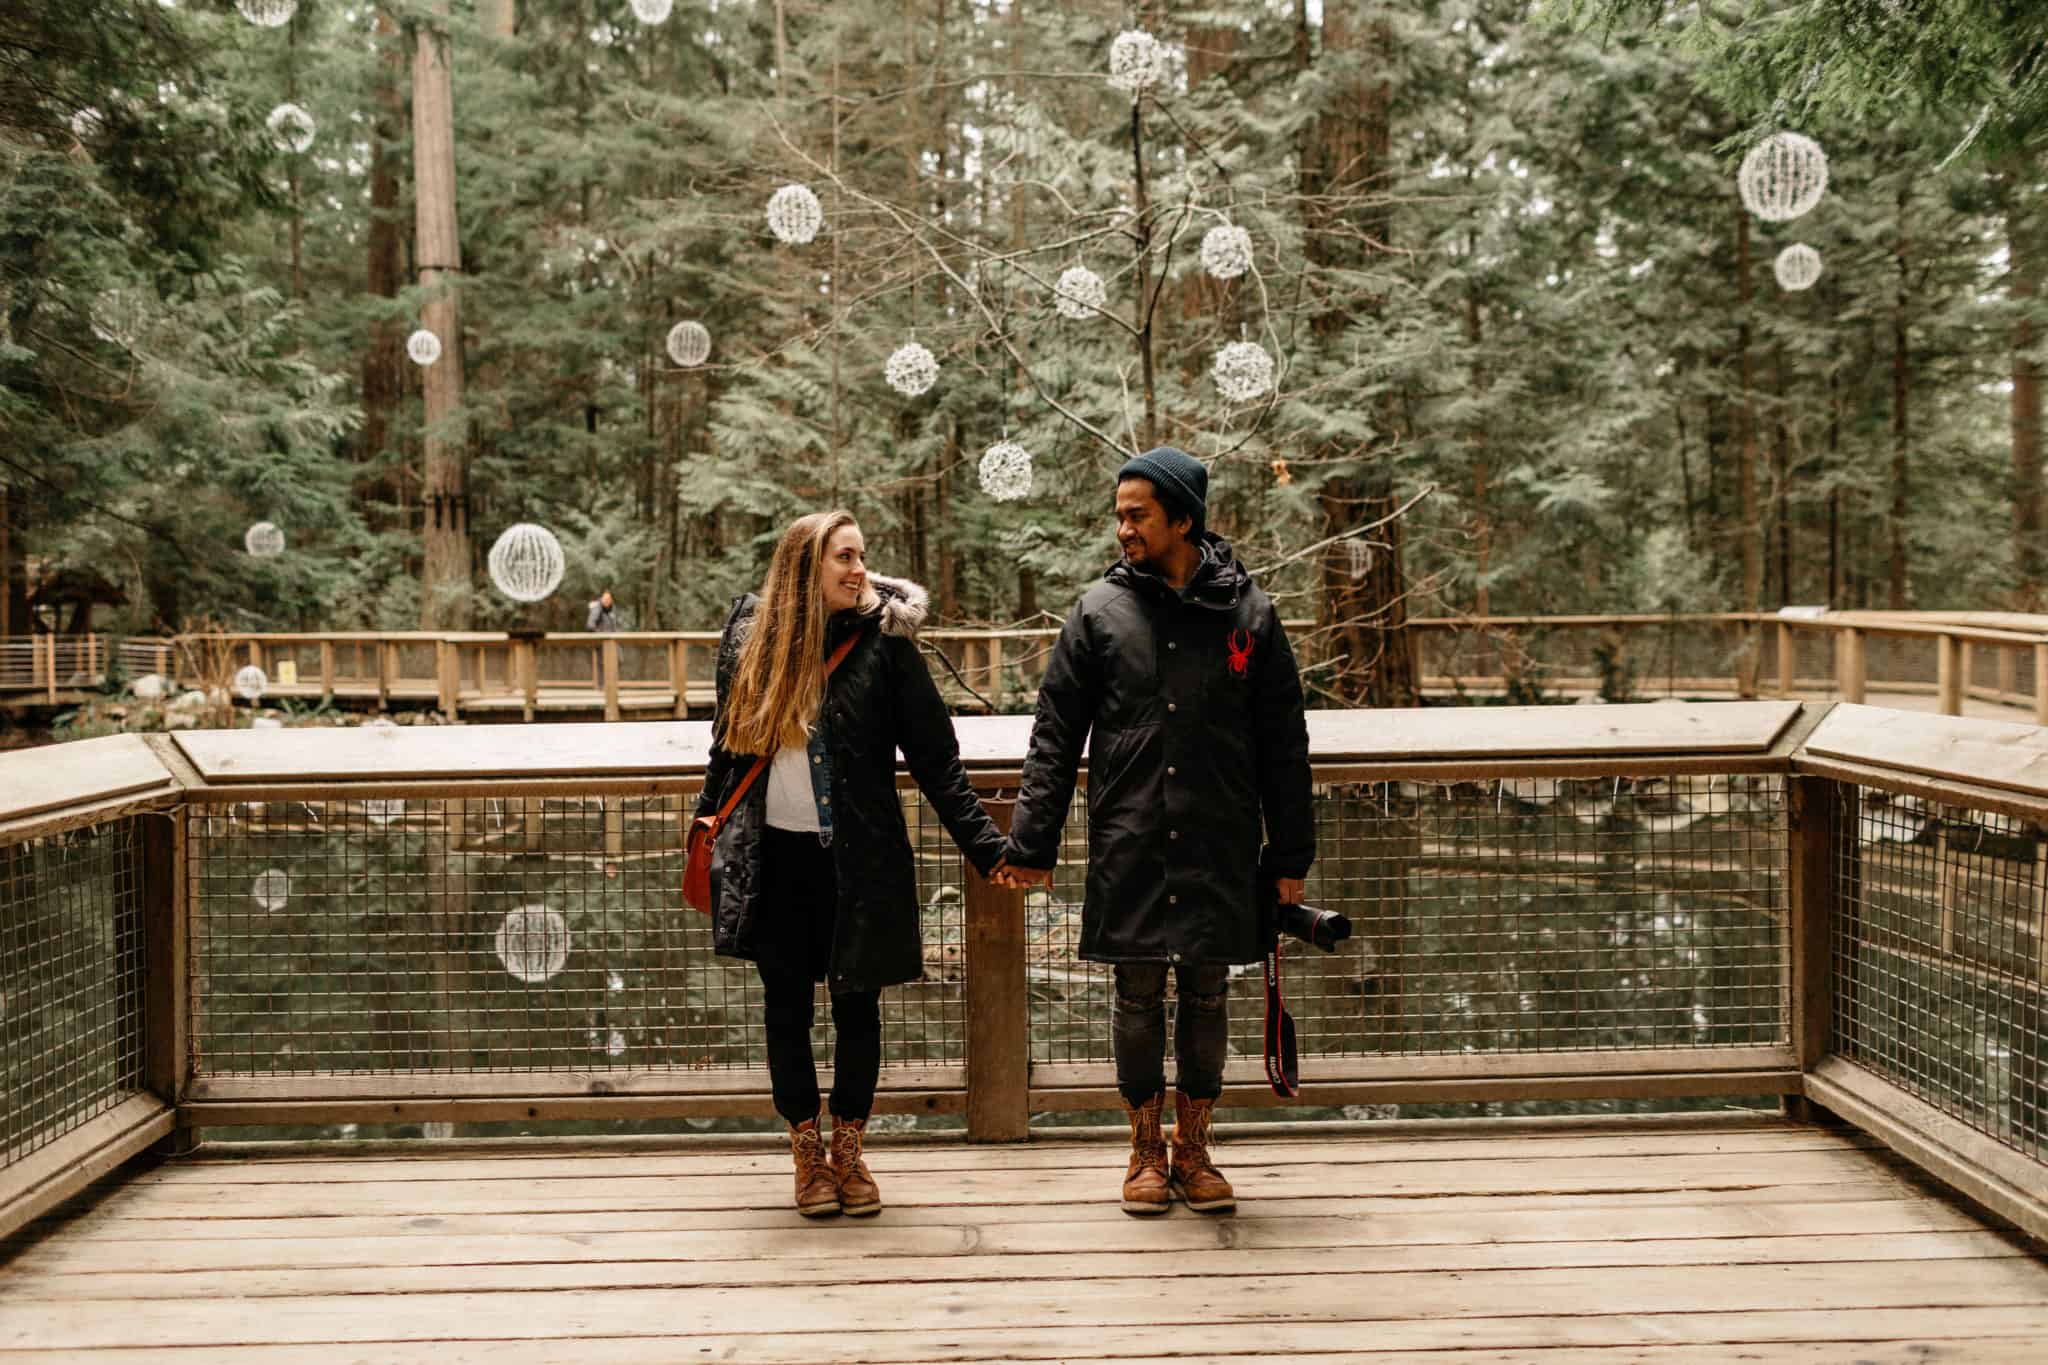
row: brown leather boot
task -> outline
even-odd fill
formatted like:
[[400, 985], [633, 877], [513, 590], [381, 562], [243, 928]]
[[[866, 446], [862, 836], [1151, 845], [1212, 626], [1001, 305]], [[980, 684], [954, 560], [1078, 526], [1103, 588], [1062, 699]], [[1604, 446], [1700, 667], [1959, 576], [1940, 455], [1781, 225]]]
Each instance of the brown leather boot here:
[[1164, 1097], [1161, 1092], [1142, 1105], [1133, 1107], [1126, 1099], [1123, 1105], [1132, 1125], [1132, 1151], [1122, 1191], [1122, 1209], [1136, 1216], [1166, 1214], [1170, 1205], [1167, 1144], [1160, 1125]]
[[795, 1165], [795, 1202], [798, 1213], [806, 1217], [821, 1217], [839, 1212], [841, 1207], [839, 1189], [830, 1167], [824, 1139], [814, 1119], [792, 1126], [790, 1136]]
[[878, 1187], [862, 1158], [862, 1152], [866, 1120], [847, 1120], [835, 1115], [830, 1141], [830, 1159], [838, 1189], [839, 1208], [849, 1216], [866, 1216], [878, 1213], [882, 1205]]
[[1176, 1091], [1176, 1108], [1170, 1166], [1170, 1189], [1192, 1210], [1215, 1213], [1234, 1211], [1234, 1192], [1230, 1184], [1214, 1166], [1209, 1156], [1214, 1100], [1196, 1100]]

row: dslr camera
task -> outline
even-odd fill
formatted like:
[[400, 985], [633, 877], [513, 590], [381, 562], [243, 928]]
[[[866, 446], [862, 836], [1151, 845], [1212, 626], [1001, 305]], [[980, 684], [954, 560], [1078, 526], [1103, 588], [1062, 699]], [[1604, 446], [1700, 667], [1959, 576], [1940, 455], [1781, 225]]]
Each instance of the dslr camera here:
[[1333, 952], [1338, 944], [1349, 938], [1352, 932], [1351, 920], [1341, 913], [1304, 904], [1288, 905], [1279, 902], [1276, 886], [1268, 879], [1262, 883], [1262, 907], [1267, 939], [1271, 941], [1279, 934], [1284, 934], [1328, 953]]

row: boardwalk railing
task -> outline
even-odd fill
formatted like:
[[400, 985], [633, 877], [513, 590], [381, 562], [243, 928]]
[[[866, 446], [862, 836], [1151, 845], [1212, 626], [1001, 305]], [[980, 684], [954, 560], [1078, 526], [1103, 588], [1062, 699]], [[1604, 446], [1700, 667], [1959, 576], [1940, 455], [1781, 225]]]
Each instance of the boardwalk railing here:
[[[1999, 706], [2048, 725], [2048, 615], [1834, 612], [1815, 617], [1741, 613], [1416, 619], [1407, 623], [1415, 638], [1419, 685], [1427, 695], [1706, 696], [1865, 699], [1871, 694], [1932, 696], [1940, 713], [1958, 715], [1970, 701]], [[663, 718], [706, 714], [712, 705], [715, 632], [514, 635], [501, 632], [320, 632], [175, 637], [31, 636], [0, 638], [0, 695], [56, 703], [99, 685], [113, 657], [129, 678], [153, 672], [180, 686], [219, 684], [216, 674], [253, 663], [269, 675], [267, 699], [429, 707], [449, 718], [574, 713]], [[1057, 631], [933, 629], [924, 638], [953, 664], [939, 679], [955, 705], [1027, 710]], [[1313, 653], [1314, 623], [1292, 622], [1304, 653]]]
[[[1288, 990], [1303, 1042], [1304, 1102], [1321, 1105], [1772, 1095], [1842, 1113], [1955, 1186], [2038, 1233], [2048, 1233], [2048, 735], [2031, 727], [1837, 705], [1766, 701], [1713, 706], [1313, 713], [1319, 848], [1310, 897], [1352, 916], [1358, 934], [1336, 954], [1291, 953]], [[705, 725], [217, 731], [94, 740], [0, 757], [0, 1232], [176, 1132], [208, 1127], [770, 1115], [757, 984], [749, 967], [713, 956], [703, 918], [681, 906], [682, 837], [702, 769]], [[885, 993], [882, 1112], [955, 1116], [971, 1139], [1022, 1139], [1034, 1113], [1114, 1107], [1106, 972], [1074, 959], [1087, 840], [1084, 801], [1072, 813], [1065, 862], [1048, 892], [1004, 893], [971, 873], [915, 793], [905, 790], [906, 829], [920, 867], [926, 979]], [[962, 748], [994, 814], [1006, 820], [1028, 720], [962, 718]], [[1228, 1104], [1274, 1104], [1258, 1073], [1259, 981], [1235, 981]]]

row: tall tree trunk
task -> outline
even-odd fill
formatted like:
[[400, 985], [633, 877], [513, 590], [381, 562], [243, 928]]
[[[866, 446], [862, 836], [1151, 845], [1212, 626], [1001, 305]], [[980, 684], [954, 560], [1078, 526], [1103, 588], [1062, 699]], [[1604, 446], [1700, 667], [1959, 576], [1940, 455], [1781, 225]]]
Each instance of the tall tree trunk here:
[[1910, 364], [1908, 354], [1909, 241], [1907, 224], [1908, 188], [1904, 183], [1899, 190], [1896, 252], [1897, 290], [1892, 321], [1892, 401], [1891, 422], [1892, 452], [1890, 512], [1887, 529], [1889, 548], [1887, 584], [1889, 609], [1902, 610], [1908, 606], [1908, 560], [1906, 530], [1910, 490], [1909, 435]]
[[[425, 408], [421, 629], [457, 628], [468, 625], [471, 558], [468, 527], [466, 423], [463, 418], [463, 359], [458, 296], [453, 284], [462, 269], [456, 210], [450, 40], [443, 26], [421, 26], [417, 32], [413, 72], [413, 108], [416, 196], [416, 269], [426, 299], [421, 320], [442, 342], [442, 355], [422, 374]], [[449, 0], [435, 0], [433, 14], [445, 22]]]
[[1792, 566], [1792, 533], [1789, 494], [1790, 472], [1790, 444], [1783, 345], [1779, 343], [1774, 349], [1774, 394], [1776, 410], [1773, 428], [1773, 475], [1775, 483], [1775, 542], [1779, 605], [1793, 601]]
[[[399, 139], [405, 105], [401, 82], [404, 57], [398, 42], [399, 29], [388, 8], [379, 6], [375, 27], [379, 51], [373, 98], [374, 112], [371, 132], [370, 215], [367, 232], [366, 293], [379, 298], [396, 298], [401, 287], [403, 236], [398, 219], [400, 195], [398, 160], [393, 146]], [[360, 451], [364, 463], [384, 470], [359, 477], [354, 488], [359, 502], [404, 505], [404, 480], [389, 472], [387, 447], [405, 383], [404, 328], [395, 318], [381, 318], [371, 324], [362, 363], [361, 385], [364, 414]]]
[[[1756, 473], [1757, 462], [1750, 308], [1752, 296], [1751, 251], [1748, 214], [1737, 202], [1738, 363], [1740, 392], [1737, 410], [1739, 449], [1737, 474], [1740, 514], [1734, 530], [1739, 539], [1742, 574], [1742, 609], [1751, 613], [1761, 610], [1762, 546], [1759, 518]], [[1755, 694], [1758, 664], [1758, 640], [1754, 627], [1745, 629], [1737, 679], [1739, 695], [1750, 696]]]
[[2040, 368], [2031, 356], [2040, 334], [2032, 314], [2039, 291], [2041, 263], [2032, 231], [2034, 208], [2031, 186], [2034, 167], [2019, 162], [2005, 174], [2007, 243], [2009, 256], [2009, 293], [2015, 312], [2011, 335], [2012, 375], [2010, 406], [2013, 519], [2013, 559], [2016, 581], [2016, 607], [2027, 612], [2041, 610], [2044, 564], [2042, 537], [2042, 390]]
[[[1350, 323], [1351, 303], [1329, 297], [1337, 274], [1361, 268], [1371, 252], [1388, 249], [1391, 219], [1382, 183], [1390, 165], [1392, 90], [1384, 73], [1392, 48], [1391, 28], [1384, 18], [1361, 22], [1348, 6], [1326, 5], [1323, 11], [1324, 52], [1359, 52], [1365, 73], [1333, 90], [1314, 126], [1304, 132], [1299, 155], [1312, 334], [1327, 345]], [[1399, 526], [1390, 523], [1374, 535], [1391, 550], [1375, 553], [1366, 572], [1355, 574], [1350, 548], [1340, 541], [1324, 553], [1322, 564], [1319, 622], [1335, 667], [1328, 684], [1344, 701], [1354, 705], [1411, 706], [1419, 701], [1419, 684], [1408, 618]], [[1371, 467], [1361, 468], [1355, 450], [1326, 446], [1317, 456], [1339, 467], [1318, 493], [1327, 535], [1389, 518], [1397, 505], [1389, 477]], [[1312, 45], [1306, 0], [1296, 0], [1296, 61], [1305, 69], [1311, 61]], [[1390, 401], [1379, 414], [1381, 432], [1392, 433], [1399, 417]], [[1339, 223], [1331, 206], [1347, 198], [1366, 198]]]

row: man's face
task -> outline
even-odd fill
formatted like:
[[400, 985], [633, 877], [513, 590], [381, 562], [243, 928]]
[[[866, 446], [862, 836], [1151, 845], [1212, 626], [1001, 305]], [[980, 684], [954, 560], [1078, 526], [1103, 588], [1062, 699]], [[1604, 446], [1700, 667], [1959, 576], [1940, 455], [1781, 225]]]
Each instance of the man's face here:
[[1126, 561], [1136, 567], [1156, 567], [1184, 541], [1193, 521], [1185, 516], [1173, 522], [1157, 498], [1154, 484], [1148, 479], [1135, 477], [1122, 480], [1117, 487], [1115, 507], [1118, 540]]

